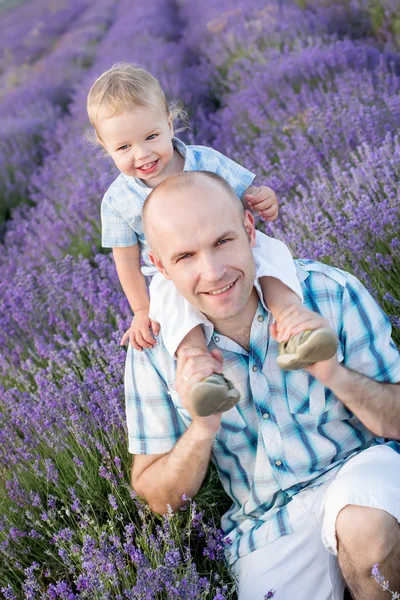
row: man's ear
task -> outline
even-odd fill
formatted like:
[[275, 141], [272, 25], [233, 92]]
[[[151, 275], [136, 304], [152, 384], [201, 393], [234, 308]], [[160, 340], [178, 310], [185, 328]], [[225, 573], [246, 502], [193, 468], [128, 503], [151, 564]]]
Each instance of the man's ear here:
[[254, 218], [252, 214], [249, 210], [245, 210], [244, 216], [244, 220], [243, 224], [246, 232], [248, 236], [251, 248], [252, 247], [254, 247], [256, 243], [256, 235], [255, 222]]
[[149, 249], [149, 253], [148, 253], [150, 261], [165, 278], [170, 279], [171, 279], [167, 273], [167, 272], [160, 258], [154, 251], [150, 250]]

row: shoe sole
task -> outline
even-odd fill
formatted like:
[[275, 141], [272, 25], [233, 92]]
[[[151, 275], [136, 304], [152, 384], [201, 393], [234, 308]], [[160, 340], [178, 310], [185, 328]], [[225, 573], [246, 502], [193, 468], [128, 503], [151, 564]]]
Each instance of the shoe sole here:
[[295, 354], [289, 354], [279, 355], [277, 359], [279, 367], [283, 370], [295, 370], [302, 369], [314, 363], [327, 360], [333, 357], [336, 353], [338, 345], [338, 339], [336, 335], [331, 329], [322, 328], [317, 330], [302, 344], [298, 348]]
[[235, 406], [240, 400], [240, 392], [235, 388], [228, 391], [225, 387], [204, 381], [203, 381], [193, 385], [191, 397], [193, 413], [197, 416], [205, 417], [217, 413], [221, 413], [229, 410]]

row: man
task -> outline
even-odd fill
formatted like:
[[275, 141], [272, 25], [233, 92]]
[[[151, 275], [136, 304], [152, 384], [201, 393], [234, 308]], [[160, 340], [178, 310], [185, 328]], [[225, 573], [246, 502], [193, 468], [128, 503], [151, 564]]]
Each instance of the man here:
[[[166, 278], [171, 278], [181, 294], [208, 317], [215, 330], [208, 352], [191, 350], [176, 363], [169, 357], [160, 339], [156, 348], [139, 353], [128, 350], [126, 369], [126, 397], [130, 452], [134, 454], [132, 485], [157, 513], [165, 513], [169, 503], [174, 510], [183, 504], [182, 495], [195, 496], [203, 482], [211, 455], [233, 504], [221, 523], [230, 540], [230, 562], [239, 579], [239, 600], [262, 600], [269, 588], [276, 588], [281, 599], [342, 600], [345, 579], [356, 600], [384, 599], [385, 594], [371, 578], [371, 569], [376, 562], [393, 589], [400, 589], [400, 444], [394, 441], [384, 444], [383, 438], [400, 439], [400, 386], [400, 357], [390, 337], [390, 323], [368, 293], [352, 275], [313, 261], [298, 261], [298, 275], [304, 295], [304, 308], [286, 308], [279, 325], [292, 333], [330, 325], [341, 339], [336, 358], [314, 364], [307, 371], [283, 372], [276, 366], [277, 343], [270, 335], [270, 317], [254, 285], [255, 268], [251, 248], [256, 238], [252, 214], [244, 210], [226, 181], [213, 174], [196, 172], [173, 175], [155, 189], [145, 203], [144, 224], [153, 262]], [[191, 387], [212, 373], [223, 370], [242, 394], [239, 404], [225, 413], [198, 418], [191, 411]]]

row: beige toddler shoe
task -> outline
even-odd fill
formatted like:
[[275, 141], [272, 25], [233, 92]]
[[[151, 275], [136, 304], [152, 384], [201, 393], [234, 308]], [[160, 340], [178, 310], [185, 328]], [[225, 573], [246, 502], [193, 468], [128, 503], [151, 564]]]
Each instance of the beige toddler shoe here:
[[327, 360], [336, 354], [338, 343], [338, 338], [334, 331], [328, 328], [321, 328], [314, 330], [307, 330], [293, 336], [287, 341], [279, 344], [279, 354], [277, 360], [279, 367], [283, 370], [295, 370], [302, 369], [316, 362]]

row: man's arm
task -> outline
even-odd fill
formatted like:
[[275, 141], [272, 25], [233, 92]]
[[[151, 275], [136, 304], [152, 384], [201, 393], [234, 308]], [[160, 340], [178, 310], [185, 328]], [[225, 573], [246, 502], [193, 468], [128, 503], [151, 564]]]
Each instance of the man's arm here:
[[338, 364], [336, 357], [327, 362], [317, 363], [307, 370], [333, 392], [354, 415], [373, 433], [378, 436], [393, 439], [400, 439], [400, 388], [399, 384], [384, 383], [373, 380], [362, 374]]
[[[158, 455], [135, 455], [131, 475], [131, 484], [135, 491], [148, 502], [152, 510], [160, 514], [166, 514], [168, 504], [175, 510], [183, 505], [182, 495], [192, 497], [197, 494], [205, 477], [210, 458], [213, 441], [219, 429], [222, 418], [221, 414], [214, 414], [207, 417], [199, 417], [192, 415], [192, 422], [185, 433], [181, 436], [173, 449], [169, 453]], [[175, 387], [178, 392], [184, 406], [191, 414], [191, 390], [193, 385], [215, 372], [220, 372], [222, 365], [222, 355], [217, 349], [208, 354], [201, 349], [185, 349], [179, 355]]]
[[184, 504], [182, 496], [194, 497], [199, 490], [206, 474], [210, 458], [212, 445], [216, 432], [212, 433], [193, 422], [177, 443], [173, 450], [167, 454], [161, 455], [135, 455], [131, 475], [131, 484], [136, 493], [147, 501], [154, 512], [164, 515], [167, 511], [167, 504], [175, 511]]
[[[395, 439], [400, 439], [400, 386], [395, 384], [376, 381], [360, 373], [350, 369], [338, 363], [337, 356], [331, 359], [313, 364], [305, 369], [314, 377], [333, 392], [339, 399], [371, 432], [380, 437]], [[321, 327], [329, 327], [329, 323], [319, 314], [311, 311], [302, 306], [291, 305], [281, 312], [282, 320], [288, 329], [289, 335], [294, 335], [309, 329], [317, 329]], [[276, 326], [272, 326], [272, 333], [276, 338]]]

